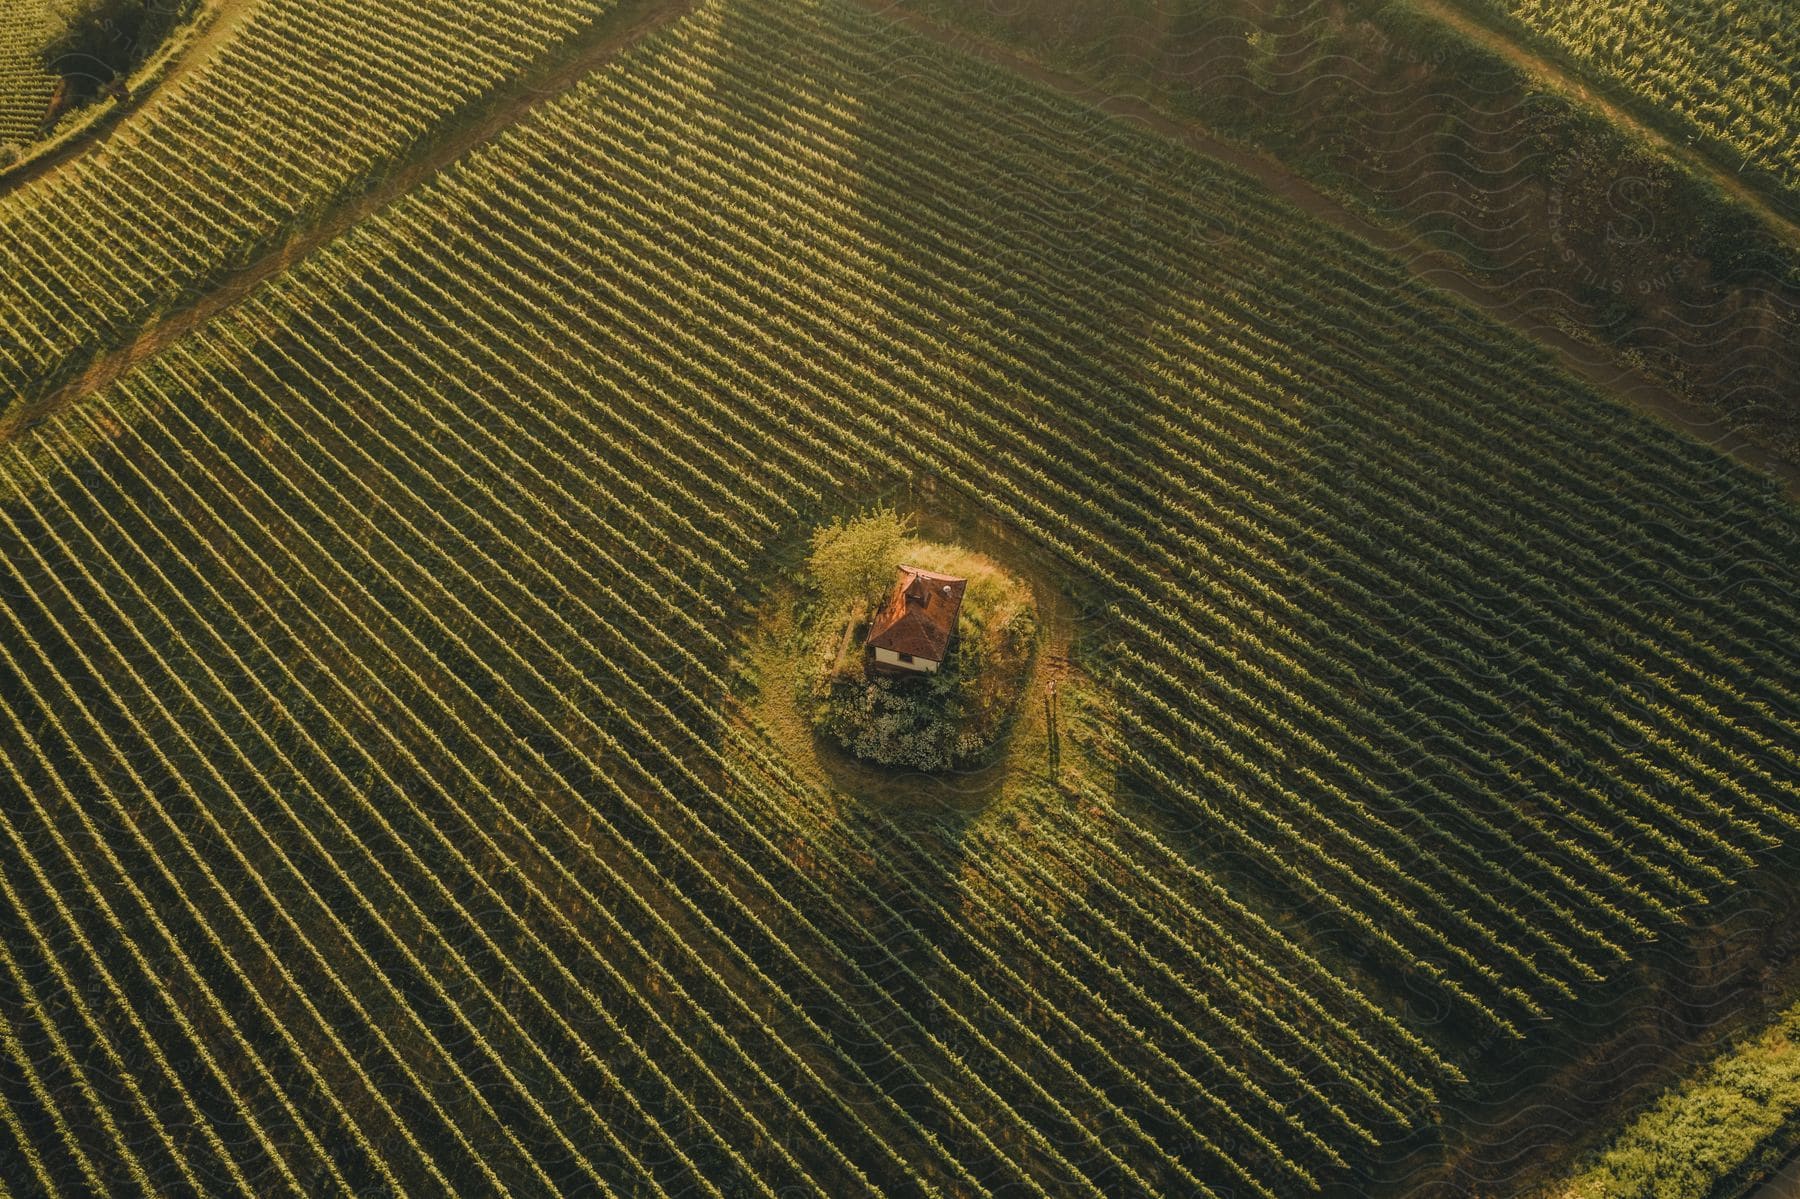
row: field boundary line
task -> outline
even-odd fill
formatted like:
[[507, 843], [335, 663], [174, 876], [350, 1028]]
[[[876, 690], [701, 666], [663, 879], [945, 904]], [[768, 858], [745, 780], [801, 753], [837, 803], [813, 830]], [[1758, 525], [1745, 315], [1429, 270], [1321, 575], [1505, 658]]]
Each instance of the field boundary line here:
[[1634, 111], [1631, 103], [1611, 97], [1604, 82], [1583, 80], [1578, 74], [1494, 23], [1490, 17], [1471, 10], [1454, 0], [1408, 0], [1421, 15], [1445, 25], [1468, 40], [1493, 53], [1569, 102], [1595, 111], [1622, 130], [1662, 152], [1678, 166], [1702, 178], [1754, 213], [1772, 235], [1791, 248], [1800, 249], [1800, 224], [1777, 210], [1763, 193], [1714, 161], [1704, 150], [1683, 143]]
[[1545, 318], [1527, 296], [1507, 292], [1476, 279], [1454, 254], [1350, 208], [1271, 154], [1221, 136], [1197, 120], [1176, 116], [1144, 99], [1114, 92], [1099, 81], [1051, 66], [998, 41], [895, 6], [890, 0], [848, 0], [951, 50], [988, 62], [1066, 95], [1095, 110], [1182, 145], [1246, 175], [1310, 217], [1333, 226], [1391, 256], [1413, 277], [1545, 348], [1563, 370], [1609, 397], [1779, 483], [1790, 498], [1800, 502], [1800, 464], [1789, 463], [1739, 431], [1721, 428], [1717, 415]]
[[18, 162], [0, 171], [0, 194], [22, 190], [41, 178], [82, 159], [109, 143], [133, 116], [158, 104], [185, 77], [213, 58], [250, 14], [262, 5], [263, 0], [211, 0], [183, 27], [170, 34], [170, 41], [129, 77], [127, 98], [98, 110], [99, 100], [92, 101], [97, 110], [85, 115], [65, 132], [30, 145]]
[[389, 173], [360, 193], [342, 198], [320, 221], [295, 227], [286, 237], [186, 306], [141, 326], [130, 340], [93, 358], [75, 378], [37, 397], [17, 401], [0, 416], [0, 445], [28, 430], [77, 398], [101, 389], [190, 332], [240, 304], [265, 283], [416, 188], [460, 158], [513, 125], [523, 113], [554, 98], [606, 62], [695, 9], [700, 0], [627, 0], [599, 19], [588, 35], [552, 48], [537, 67], [500, 85], [467, 121], [438, 129], [391, 166]]

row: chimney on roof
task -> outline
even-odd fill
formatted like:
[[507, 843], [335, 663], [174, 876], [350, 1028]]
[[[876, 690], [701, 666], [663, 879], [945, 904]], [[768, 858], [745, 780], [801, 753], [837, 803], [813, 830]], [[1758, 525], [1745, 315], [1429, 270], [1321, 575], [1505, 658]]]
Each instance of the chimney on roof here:
[[941, 588], [941, 594], [948, 599], [951, 593], [951, 586], [945, 583]]

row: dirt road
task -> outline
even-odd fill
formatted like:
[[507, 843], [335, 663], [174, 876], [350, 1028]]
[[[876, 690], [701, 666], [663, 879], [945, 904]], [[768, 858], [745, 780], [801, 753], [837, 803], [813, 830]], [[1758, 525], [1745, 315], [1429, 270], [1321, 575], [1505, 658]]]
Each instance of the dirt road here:
[[1790, 496], [1800, 501], [1800, 469], [1736, 432], [1721, 435], [1716, 414], [1685, 399], [1652, 378], [1626, 366], [1606, 352], [1567, 333], [1527, 300], [1506, 294], [1472, 277], [1456, 257], [1399, 229], [1373, 221], [1343, 205], [1267, 153], [1219, 137], [1196, 122], [1175, 117], [1140, 99], [1114, 94], [1088, 80], [1046, 66], [1010, 48], [911, 13], [899, 12], [877, 0], [863, 0], [869, 7], [932, 40], [1020, 74], [1238, 169], [1310, 216], [1329, 223], [1396, 257], [1414, 276], [1550, 349], [1564, 369], [1604, 393], [1780, 482]]

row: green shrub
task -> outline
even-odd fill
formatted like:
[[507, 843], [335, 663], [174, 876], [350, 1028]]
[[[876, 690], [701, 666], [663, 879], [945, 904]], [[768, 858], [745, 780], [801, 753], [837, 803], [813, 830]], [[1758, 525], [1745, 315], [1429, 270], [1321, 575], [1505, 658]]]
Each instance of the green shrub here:
[[1792, 1143], [1800, 1118], [1800, 1053], [1792, 1039], [1800, 1030], [1800, 1006], [1794, 1007], [1763, 1033], [1737, 1044], [1690, 1079], [1662, 1095], [1653, 1106], [1622, 1131], [1589, 1167], [1557, 1193], [1557, 1199], [1701, 1199], [1732, 1192], [1778, 1163]]
[[47, 68], [68, 79], [80, 94], [91, 95], [107, 83], [128, 74], [156, 46], [197, 8], [198, 0], [49, 0], [50, 32], [43, 51]]
[[[825, 627], [843, 629], [849, 613], [868, 609], [892, 581], [898, 561], [920, 557], [923, 565], [965, 575], [969, 579], [949, 657], [938, 672], [918, 675], [868, 674], [859, 634], [866, 625], [850, 631], [856, 652], [829, 664], [805, 695], [814, 729], [857, 758], [885, 766], [933, 771], [972, 766], [990, 757], [1008, 727], [1032, 664], [1038, 628], [1027, 587], [979, 556], [899, 540], [882, 550], [880, 582], [872, 598], [859, 592], [821, 606]], [[866, 541], [880, 541], [880, 531], [904, 524], [892, 512], [875, 513], [881, 526], [862, 530]], [[842, 537], [841, 526], [835, 524], [820, 532]]]
[[826, 608], [872, 607], [894, 577], [906, 540], [913, 533], [911, 523], [890, 508], [878, 507], [846, 522], [839, 517], [813, 533], [808, 568], [809, 576], [820, 591]]

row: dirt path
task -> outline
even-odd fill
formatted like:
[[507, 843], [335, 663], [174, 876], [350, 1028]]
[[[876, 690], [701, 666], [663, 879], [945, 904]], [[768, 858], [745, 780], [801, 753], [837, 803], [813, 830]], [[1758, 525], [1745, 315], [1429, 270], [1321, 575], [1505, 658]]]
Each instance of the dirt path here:
[[295, 230], [279, 245], [230, 274], [218, 287], [179, 309], [142, 327], [131, 341], [99, 355], [73, 380], [40, 397], [16, 403], [0, 416], [0, 442], [31, 427], [71, 400], [106, 386], [123, 373], [245, 299], [261, 285], [368, 216], [406, 194], [453, 161], [504, 130], [532, 108], [550, 100], [615, 55], [691, 10], [699, 0], [627, 0], [584, 39], [558, 47], [551, 64], [507, 82], [482, 106], [478, 115], [453, 131], [439, 135], [381, 183], [339, 204], [322, 222]]
[[1608, 120], [1658, 148], [1680, 164], [1708, 180], [1756, 214], [1776, 237], [1800, 249], [1800, 225], [1774, 209], [1763, 195], [1732, 172], [1721, 167], [1702, 153], [1662, 132], [1552, 60], [1530, 49], [1480, 16], [1465, 10], [1452, 0], [1410, 0], [1418, 10], [1447, 25], [1471, 41], [1496, 54], [1563, 97], [1604, 114]]
[[133, 87], [128, 99], [118, 101], [89, 126], [74, 133], [66, 142], [45, 150], [0, 176], [0, 193], [23, 188], [35, 180], [91, 154], [123, 132], [130, 136], [129, 115], [158, 105], [184, 77], [197, 71], [228, 43], [252, 12], [261, 6], [262, 0], [211, 0], [195, 17], [186, 36], [179, 30], [174, 36], [182, 40], [166, 48], [170, 61], [160, 69], [146, 65], [153, 76]]
[[1008, 69], [1238, 169], [1312, 217], [1333, 224], [1399, 259], [1416, 278], [1456, 297], [1550, 350], [1564, 369], [1612, 397], [1780, 482], [1790, 497], [1800, 501], [1800, 466], [1789, 464], [1738, 432], [1721, 431], [1716, 413], [1683, 398], [1655, 380], [1620, 363], [1608, 353], [1565, 332], [1523, 297], [1508, 295], [1470, 276], [1457, 258], [1398, 229], [1369, 220], [1323, 192], [1269, 154], [1221, 138], [1195, 122], [1173, 117], [1143, 100], [1113, 93], [1087, 79], [1051, 68], [1005, 46], [958, 29], [950, 29], [915, 13], [897, 11], [878, 0], [862, 0], [871, 10], [939, 43]]

